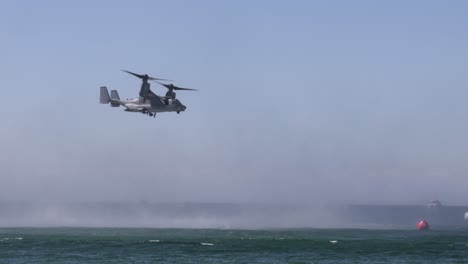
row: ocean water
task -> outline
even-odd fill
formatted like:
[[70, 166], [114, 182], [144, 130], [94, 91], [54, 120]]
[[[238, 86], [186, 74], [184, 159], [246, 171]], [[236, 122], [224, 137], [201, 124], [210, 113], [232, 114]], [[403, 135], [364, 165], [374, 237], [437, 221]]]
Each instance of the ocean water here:
[[268, 230], [256, 231], [246, 230], [162, 229], [128, 228], [2, 228], [0, 232], [0, 263], [468, 263], [468, 229], [434, 230], [427, 232], [419, 232], [415, 230], [372, 230], [350, 229], [314, 229]]

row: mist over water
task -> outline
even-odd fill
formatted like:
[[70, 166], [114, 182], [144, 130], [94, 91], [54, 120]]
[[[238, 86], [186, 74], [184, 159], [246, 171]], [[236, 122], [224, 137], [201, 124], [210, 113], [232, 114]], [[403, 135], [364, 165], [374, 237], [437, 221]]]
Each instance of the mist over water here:
[[[468, 186], [467, 170], [468, 96], [468, 78], [462, 69], [468, 68], [466, 3], [460, 2], [423, 4], [395, 2], [376, 5], [365, 1], [336, 5], [315, 2], [277, 3], [217, 3], [205, 1], [201, 3], [160, 3], [130, 4], [121, 2], [111, 5], [90, 3], [31, 5], [9, 4], [0, 10], [0, 33], [7, 39], [0, 44], [1, 97], [5, 98], [0, 116], [0, 164], [1, 170], [0, 201], [10, 214], [0, 219], [0, 226], [124, 226], [221, 228], [318, 227], [341, 226], [340, 207], [352, 204], [384, 204], [423, 205], [433, 198], [449, 205], [468, 205], [468, 195], [463, 186]], [[118, 90], [122, 98], [136, 97], [140, 81], [118, 70], [124, 69], [175, 80], [174, 84], [201, 90], [197, 92], [178, 92], [177, 96], [187, 108], [186, 113], [159, 113], [155, 119], [98, 104], [99, 85]], [[155, 83], [151, 87], [158, 95], [166, 92]], [[178, 14], [177, 22], [171, 14]]]
[[279, 228], [336, 227], [345, 224], [345, 219], [338, 217], [338, 208], [313, 207], [278, 205], [273, 206], [257, 205], [244, 205], [213, 203], [150, 203], [142, 201], [140, 202], [98, 202], [76, 203], [1, 203], [0, 208], [4, 213], [0, 218], [0, 225], [5, 227], [128, 227], [167, 228], [194, 228], [198, 229], [205, 228], [228, 229], [260, 229]]

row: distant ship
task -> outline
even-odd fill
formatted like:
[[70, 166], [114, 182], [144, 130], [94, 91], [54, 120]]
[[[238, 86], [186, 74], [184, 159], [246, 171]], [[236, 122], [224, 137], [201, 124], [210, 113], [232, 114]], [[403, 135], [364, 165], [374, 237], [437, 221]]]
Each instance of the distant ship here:
[[351, 205], [346, 208], [344, 217], [348, 218], [353, 223], [378, 225], [399, 226], [413, 226], [421, 219], [425, 219], [433, 226], [440, 226], [455, 227], [468, 226], [468, 206], [450, 206], [444, 205], [438, 200], [432, 200], [426, 205]]
[[428, 203], [427, 207], [430, 209], [434, 209], [441, 208], [442, 206], [442, 205], [439, 200], [432, 200]]

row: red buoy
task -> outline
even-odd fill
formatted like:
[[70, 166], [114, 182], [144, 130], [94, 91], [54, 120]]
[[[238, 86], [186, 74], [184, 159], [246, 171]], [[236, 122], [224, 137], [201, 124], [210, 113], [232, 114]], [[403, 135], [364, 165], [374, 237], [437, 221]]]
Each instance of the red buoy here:
[[420, 220], [422, 221], [418, 222], [416, 226], [419, 231], [423, 231], [431, 229], [429, 227], [429, 226], [428, 222], [424, 220]]

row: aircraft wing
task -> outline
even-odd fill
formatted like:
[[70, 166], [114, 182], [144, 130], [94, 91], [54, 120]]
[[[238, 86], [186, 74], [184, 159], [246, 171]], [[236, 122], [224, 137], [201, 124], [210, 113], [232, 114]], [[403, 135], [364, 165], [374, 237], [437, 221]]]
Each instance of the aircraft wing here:
[[157, 96], [157, 95], [150, 91], [150, 92], [147, 96], [148, 100], [150, 101], [150, 105], [153, 107], [164, 107], [166, 106], [164, 102], [161, 97]]
[[149, 87], [149, 83], [146, 87], [146, 90], [143, 96], [139, 97], [145, 101], [149, 101], [151, 106], [154, 107], [165, 107], [166, 105], [162, 98], [154, 93]]
[[149, 89], [145, 97], [150, 100], [155, 98], [159, 98], [159, 96], [155, 94], [155, 93], [150, 90]]

